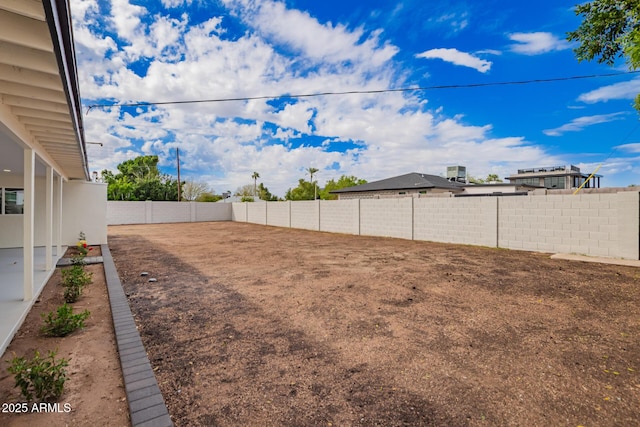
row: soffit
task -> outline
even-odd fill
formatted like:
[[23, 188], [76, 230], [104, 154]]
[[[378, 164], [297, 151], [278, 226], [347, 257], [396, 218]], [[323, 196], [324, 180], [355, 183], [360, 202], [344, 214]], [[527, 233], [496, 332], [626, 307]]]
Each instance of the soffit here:
[[[86, 171], [81, 134], [75, 127], [55, 52], [49, 25], [47, 21], [42, 1], [36, 0], [0, 0], [0, 123], [7, 128], [26, 146], [32, 147], [41, 158], [69, 179], [86, 179]], [[15, 165], [21, 169], [21, 159]]]

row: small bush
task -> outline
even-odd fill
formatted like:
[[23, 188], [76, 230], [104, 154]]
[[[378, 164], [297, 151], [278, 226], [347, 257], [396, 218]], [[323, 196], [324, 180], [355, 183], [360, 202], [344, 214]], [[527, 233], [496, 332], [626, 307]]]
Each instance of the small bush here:
[[37, 350], [33, 359], [29, 360], [22, 357], [16, 357], [10, 361], [11, 365], [8, 369], [9, 373], [14, 374], [15, 386], [20, 388], [22, 396], [29, 402], [36, 400], [39, 402], [58, 399], [62, 395], [64, 388], [64, 384], [67, 378], [65, 367], [68, 367], [68, 360], [63, 358], [56, 360], [55, 358], [56, 352], [50, 350], [48, 358], [41, 358], [40, 354]]
[[64, 304], [58, 308], [56, 312], [50, 312], [47, 314], [42, 314], [45, 324], [41, 329], [44, 334], [48, 336], [62, 337], [68, 335], [77, 329], [84, 327], [84, 322], [91, 313], [87, 310], [81, 313], [73, 314], [73, 307], [67, 304]]
[[92, 273], [85, 272], [83, 264], [74, 264], [71, 268], [62, 270], [62, 283], [65, 288], [64, 295], [65, 301], [68, 303], [76, 302], [82, 294], [84, 286], [92, 282], [91, 281]]

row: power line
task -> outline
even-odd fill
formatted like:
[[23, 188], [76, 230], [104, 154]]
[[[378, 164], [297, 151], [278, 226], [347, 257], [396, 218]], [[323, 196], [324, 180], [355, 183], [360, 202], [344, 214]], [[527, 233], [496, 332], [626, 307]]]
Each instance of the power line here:
[[270, 95], [247, 97], [221, 98], [197, 100], [146, 102], [99, 104], [93, 104], [88, 106], [87, 113], [94, 108], [130, 107], [188, 104], [245, 101], [271, 99], [300, 98], [360, 94], [375, 94], [399, 92], [425, 91], [432, 90], [455, 89], [515, 85], [520, 85], [566, 81], [610, 77], [640, 73], [640, 70], [624, 72], [573, 76], [543, 79], [536, 79], [516, 81], [442, 85], [388, 89], [370, 90], [359, 90], [328, 92], [324, 92], [305, 94], [292, 94]]

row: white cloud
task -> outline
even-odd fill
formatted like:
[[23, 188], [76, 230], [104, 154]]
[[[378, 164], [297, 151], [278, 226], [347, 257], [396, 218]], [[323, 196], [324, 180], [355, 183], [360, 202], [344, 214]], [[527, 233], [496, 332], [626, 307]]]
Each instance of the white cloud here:
[[[314, 166], [320, 169], [320, 182], [349, 173], [372, 181], [411, 171], [444, 174], [448, 164], [464, 164], [473, 175], [481, 176], [490, 171], [505, 175], [522, 166], [564, 163], [520, 137], [493, 138], [491, 125], [471, 126], [463, 123], [463, 117], [446, 117], [438, 106], [429, 109], [426, 101], [408, 93], [391, 93], [305, 98], [290, 102], [259, 100], [159, 106], [134, 110], [130, 108], [94, 109], [84, 118], [87, 140], [104, 142], [104, 147], [88, 146], [91, 170], [113, 169], [122, 161], [144, 153], [159, 154], [162, 165], [173, 165], [176, 147], [180, 148], [184, 176], [201, 177], [220, 193], [250, 183], [252, 171], [258, 171], [264, 184], [280, 197], [304, 175], [304, 167]], [[118, 102], [184, 100], [389, 88], [403, 84], [401, 67], [392, 60], [399, 48], [381, 40], [381, 32], [320, 22], [305, 12], [286, 8], [284, 2], [232, 0], [223, 1], [249, 27], [237, 37], [226, 36], [226, 19], [216, 15], [197, 25], [190, 24], [186, 16], [173, 20], [162, 15], [147, 16], [144, 8], [118, 0], [109, 19], [121, 39], [111, 39], [94, 26], [95, 3], [80, 3], [73, 27], [83, 35], [82, 55], [78, 55], [80, 84], [84, 99], [112, 99]], [[486, 73], [492, 64], [471, 54], [448, 49], [448, 55], [433, 56]], [[144, 55], [148, 68], [137, 74], [136, 62]], [[178, 0], [164, 0], [167, 6], [178, 5]]]
[[635, 153], [640, 153], [640, 143], [631, 143], [627, 144], [621, 145], [615, 147], [615, 148], [626, 152]]
[[492, 62], [481, 59], [469, 53], [459, 51], [454, 48], [438, 48], [426, 51], [416, 55], [416, 57], [430, 59], [440, 59], [444, 61], [452, 63], [456, 65], [463, 66], [475, 69], [483, 74], [491, 69]]
[[511, 50], [514, 52], [526, 55], [536, 55], [554, 51], [564, 50], [569, 48], [570, 46], [568, 42], [559, 38], [552, 34], [547, 32], [534, 32], [530, 33], [513, 33], [508, 35], [509, 39], [518, 43], [510, 45]]
[[468, 26], [469, 22], [468, 16], [469, 16], [468, 12], [463, 12], [458, 14], [454, 13], [449, 13], [438, 17], [435, 21], [439, 23], [443, 23], [446, 24], [448, 28], [454, 32], [459, 32], [463, 30]]
[[578, 98], [578, 100], [587, 103], [605, 102], [614, 99], [633, 99], [640, 91], [640, 78], [636, 78], [636, 79], [624, 82], [617, 83], [601, 87], [592, 91], [582, 94]]
[[585, 128], [597, 124], [606, 123], [617, 120], [623, 119], [626, 113], [619, 112], [609, 114], [601, 115], [585, 116], [574, 119], [572, 121], [557, 128], [544, 130], [543, 133], [549, 136], [560, 136], [567, 132], [576, 132], [581, 131]]
[[327, 61], [334, 63], [344, 62], [356, 64], [365, 61], [370, 65], [380, 66], [384, 64], [398, 52], [398, 48], [389, 44], [380, 45], [379, 36], [381, 31], [373, 31], [370, 35], [366, 36], [363, 29], [359, 28], [352, 31], [342, 24], [321, 23], [306, 12], [293, 9], [287, 9], [285, 3], [278, 1], [222, 0], [229, 6], [241, 17], [246, 24], [254, 28], [265, 38], [270, 39], [276, 43], [286, 45], [309, 59]]

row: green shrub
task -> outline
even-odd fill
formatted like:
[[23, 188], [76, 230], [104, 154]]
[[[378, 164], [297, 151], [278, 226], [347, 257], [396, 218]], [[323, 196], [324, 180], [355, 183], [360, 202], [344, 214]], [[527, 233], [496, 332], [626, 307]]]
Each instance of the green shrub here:
[[67, 378], [65, 367], [68, 367], [68, 360], [63, 358], [56, 360], [55, 358], [56, 352], [50, 350], [48, 358], [41, 358], [40, 354], [37, 350], [33, 359], [29, 360], [22, 357], [16, 357], [10, 361], [11, 365], [8, 369], [9, 373], [14, 374], [15, 386], [20, 388], [22, 396], [29, 402], [36, 400], [40, 402], [45, 401], [54, 400], [58, 398], [62, 395], [64, 388], [64, 384]]
[[84, 286], [92, 282], [91, 281], [92, 273], [85, 271], [83, 264], [75, 264], [71, 266], [71, 268], [62, 270], [62, 283], [65, 288], [64, 295], [65, 301], [68, 303], [76, 302], [82, 293]]
[[50, 336], [62, 337], [68, 335], [77, 329], [84, 327], [84, 322], [91, 313], [87, 310], [77, 314], [73, 314], [73, 307], [67, 304], [63, 304], [62, 306], [58, 307], [57, 311], [42, 315], [45, 325], [40, 329], [45, 335]]

